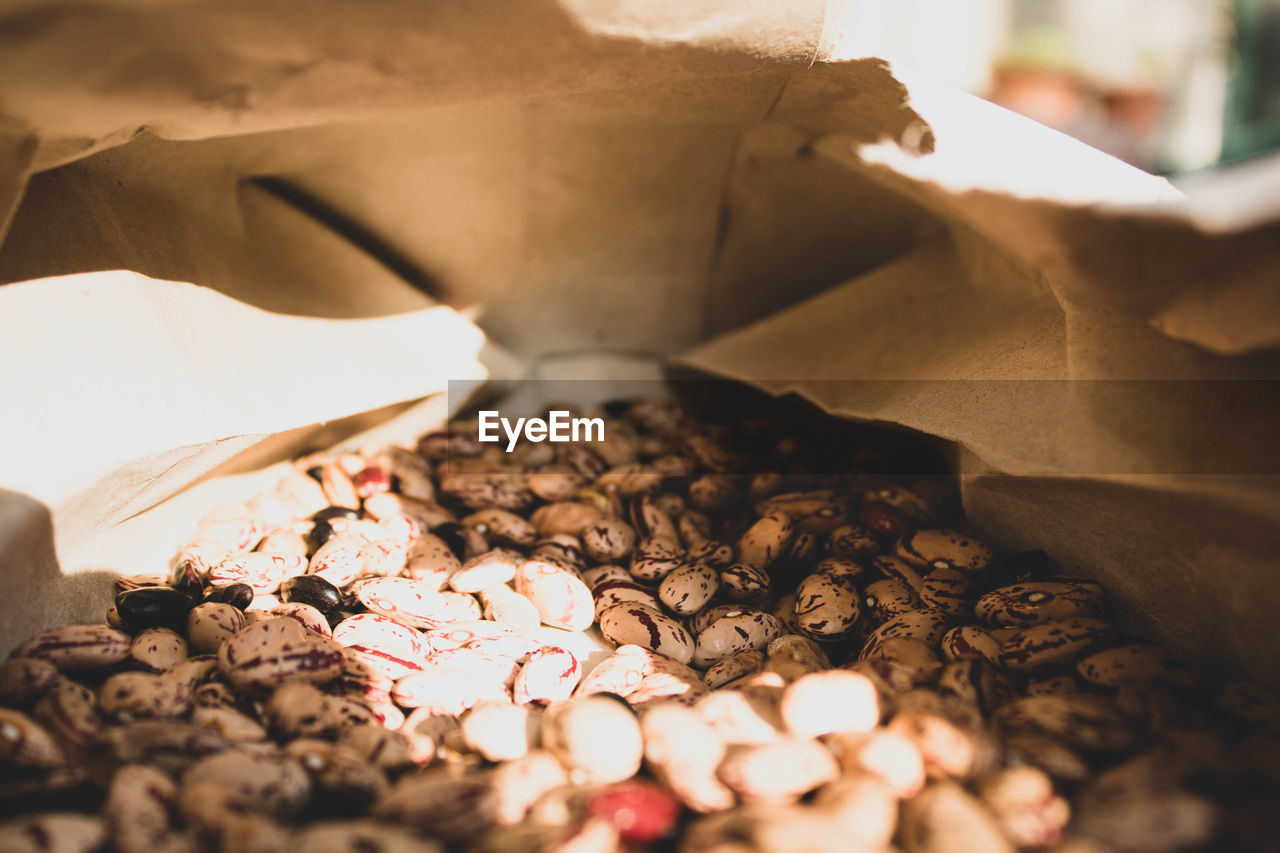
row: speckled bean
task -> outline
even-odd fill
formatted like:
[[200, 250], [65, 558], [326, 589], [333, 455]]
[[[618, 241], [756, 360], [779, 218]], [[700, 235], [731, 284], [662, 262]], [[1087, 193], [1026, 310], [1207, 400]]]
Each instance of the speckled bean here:
[[695, 562], [686, 564], [665, 577], [659, 587], [659, 598], [668, 609], [677, 614], [686, 615], [696, 612], [704, 607], [718, 591], [720, 583], [720, 573], [710, 565]]
[[513, 700], [520, 705], [535, 701], [552, 702], [569, 699], [582, 676], [582, 668], [576, 657], [565, 649], [555, 646], [544, 646], [530, 656], [520, 669], [512, 689]]
[[293, 554], [260, 552], [233, 555], [210, 570], [209, 581], [217, 586], [238, 582], [249, 584], [258, 594], [275, 592], [283, 581], [290, 577], [305, 573], [308, 564], [305, 558]]
[[456, 778], [444, 771], [428, 771], [424, 774], [405, 776], [373, 806], [372, 816], [378, 820], [406, 824], [447, 840], [458, 840], [479, 834], [496, 822], [501, 800], [494, 786], [485, 778]]
[[337, 730], [338, 721], [326, 701], [327, 696], [311, 684], [295, 683], [282, 685], [274, 690], [265, 705], [265, 713], [272, 729], [276, 734], [286, 739], [302, 737], [324, 737]]
[[672, 541], [678, 541], [682, 538], [677, 526], [666, 512], [660, 508], [652, 495], [637, 495], [630, 503], [630, 521], [638, 539], [643, 540], [657, 538]]
[[98, 706], [103, 714], [120, 720], [177, 718], [184, 715], [190, 711], [193, 705], [193, 692], [187, 684], [158, 674], [139, 672], [125, 672], [110, 676], [98, 690]]
[[993, 553], [990, 547], [973, 536], [948, 529], [937, 528], [920, 530], [903, 537], [895, 547], [894, 552], [897, 557], [915, 565], [931, 570], [945, 568], [969, 572], [981, 571], [990, 563]]
[[921, 606], [914, 591], [904, 583], [896, 579], [882, 579], [868, 584], [865, 589], [864, 610], [876, 623], [881, 623]]
[[311, 784], [306, 772], [298, 762], [280, 755], [251, 753], [229, 750], [200, 759], [183, 773], [181, 784], [183, 788], [198, 784], [216, 786], [244, 797], [258, 809], [275, 816], [284, 816], [296, 813], [306, 802], [311, 790]]
[[796, 591], [795, 613], [802, 633], [815, 639], [830, 641], [845, 638], [855, 630], [860, 614], [857, 589], [847, 579], [822, 572], [817, 572], [802, 580]]
[[630, 572], [633, 577], [641, 582], [652, 583], [658, 582], [677, 569], [684, 561], [684, 553], [676, 539], [663, 537], [650, 537], [639, 542], [634, 548], [630, 565]]
[[73, 625], [43, 632], [22, 643], [12, 655], [17, 658], [30, 657], [46, 660], [61, 670], [73, 671], [117, 664], [128, 658], [132, 639], [124, 632], [101, 625]]
[[630, 525], [618, 519], [605, 519], [589, 524], [582, 529], [581, 536], [583, 548], [597, 562], [614, 562], [625, 558], [632, 552], [636, 541], [636, 534]]
[[1000, 642], [976, 626], [966, 625], [950, 629], [941, 637], [940, 648], [946, 661], [956, 661], [976, 657], [993, 664], [998, 663], [1000, 646]]
[[1108, 642], [1114, 634], [1109, 622], [1084, 616], [1043, 622], [1015, 631], [1002, 644], [998, 660], [1001, 666], [1021, 672], [1040, 673], [1073, 663]]
[[735, 653], [723, 658], [708, 668], [704, 675], [704, 680], [708, 686], [714, 689], [747, 675], [760, 671], [764, 667], [765, 658], [764, 654], [758, 650], [750, 649]]
[[166, 672], [187, 659], [189, 655], [188, 643], [181, 635], [167, 628], [149, 628], [135, 635], [130, 647], [130, 659], [137, 665], [151, 672]]
[[1025, 583], [1002, 587], [982, 595], [974, 604], [974, 616], [988, 625], [998, 627], [1017, 627], [1046, 621], [1075, 617], [1097, 618], [1105, 614], [1105, 604], [1101, 587], [1091, 583], [1070, 583], [1045, 581]]
[[720, 571], [719, 578], [721, 587], [726, 597], [735, 602], [751, 602], [767, 599], [771, 591], [771, 579], [765, 571], [752, 565], [739, 562], [730, 565]]
[[682, 663], [688, 663], [694, 657], [694, 643], [688, 632], [677, 622], [656, 609], [640, 604], [625, 603], [613, 606], [603, 612], [600, 618], [600, 630], [606, 639], [618, 645], [632, 644], [641, 646]]
[[270, 612], [272, 616], [283, 616], [295, 619], [311, 632], [324, 637], [330, 637], [333, 632], [324, 614], [319, 610], [311, 605], [299, 602], [287, 602], [272, 608]]
[[356, 596], [368, 610], [411, 627], [426, 629], [435, 628], [457, 620], [454, 610], [447, 599], [430, 584], [408, 578], [388, 577], [367, 579], [360, 582], [353, 588]]
[[272, 617], [247, 627], [222, 644], [217, 652], [219, 669], [228, 682], [241, 689], [261, 689], [292, 681], [320, 684], [338, 677], [343, 671], [345, 660], [341, 646], [328, 639], [310, 633], [298, 621], [288, 617]]
[[17, 707], [29, 706], [38, 700], [54, 683], [58, 676], [58, 669], [50, 661], [35, 657], [15, 657], [0, 663], [0, 703]]
[[535, 527], [525, 519], [507, 510], [490, 507], [474, 512], [463, 519], [462, 524], [477, 530], [491, 540], [518, 547], [532, 545], [538, 538], [538, 533]]
[[737, 544], [738, 560], [761, 569], [767, 569], [787, 548], [796, 532], [796, 527], [792, 518], [788, 513], [780, 510], [772, 510], [761, 517], [742, 535]]
[[595, 611], [597, 618], [605, 610], [617, 604], [626, 603], [639, 603], [659, 610], [662, 603], [657, 591], [653, 587], [635, 583], [628, 574], [626, 580], [609, 580], [598, 583], [591, 589], [595, 604]]
[[918, 639], [930, 646], [936, 646], [947, 628], [947, 621], [943, 615], [931, 610], [921, 609], [902, 614], [884, 623], [870, 635], [859, 653], [859, 660], [864, 660], [878, 655], [880, 646], [884, 640], [896, 637]]
[[590, 591], [575, 573], [562, 567], [541, 560], [531, 559], [521, 563], [515, 574], [515, 589], [533, 603], [544, 624], [573, 631], [584, 630], [591, 625], [595, 618], [594, 602]]
[[705, 668], [731, 654], [750, 649], [761, 650], [771, 641], [781, 634], [781, 623], [771, 614], [745, 606], [736, 606], [709, 624], [698, 636], [691, 660], [694, 666]]

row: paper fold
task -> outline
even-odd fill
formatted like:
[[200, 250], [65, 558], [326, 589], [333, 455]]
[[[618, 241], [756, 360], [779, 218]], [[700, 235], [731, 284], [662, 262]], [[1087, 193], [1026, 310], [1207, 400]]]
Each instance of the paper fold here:
[[[1003, 545], [1043, 547], [1080, 570], [1113, 580], [1123, 604], [1148, 614], [1154, 629], [1213, 657], [1280, 672], [1265, 630], [1279, 604], [1269, 582], [1276, 535], [1273, 381], [1280, 377], [1279, 226], [1264, 204], [1226, 229], [1168, 185], [1047, 129], [873, 59], [833, 62], [843, 3], [633, 3], [599, 0], [456, 3], [191, 2], [102, 2], [8, 3], [0, 13], [0, 212], [5, 222], [0, 286], [6, 401], [22, 401], [0, 452], [0, 483], [11, 490], [7, 518], [39, 569], [5, 568], [30, 580], [96, 567], [67, 558], [66, 543], [88, 540], [270, 433], [426, 395], [453, 379], [481, 375], [485, 337], [520, 365], [602, 349], [683, 363], [779, 391], [796, 390], [836, 413], [920, 429], [955, 443], [972, 518]], [[1228, 610], [1239, 625], [1215, 634], [1203, 601]]]

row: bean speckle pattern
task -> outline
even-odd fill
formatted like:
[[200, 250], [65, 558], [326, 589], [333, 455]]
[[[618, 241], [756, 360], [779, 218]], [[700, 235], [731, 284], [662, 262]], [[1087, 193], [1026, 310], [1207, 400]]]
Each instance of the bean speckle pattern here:
[[168, 565], [136, 567], [120, 579], [104, 624], [55, 627], [27, 639], [0, 668], [0, 850], [252, 853], [282, 850], [429, 853], [466, 849], [797, 853], [801, 851], [1146, 851], [1263, 849], [1270, 840], [1270, 804], [1280, 799], [1280, 699], [1264, 686], [1191, 665], [1116, 622], [1105, 589], [1059, 568], [1046, 554], [998, 555], [964, 519], [956, 485], [944, 475], [885, 476], [903, 460], [857, 434], [836, 443], [849, 471], [813, 449], [842, 425], [788, 412], [699, 421], [669, 401], [625, 400], [606, 403], [607, 441], [596, 443], [521, 443], [513, 453], [476, 441], [476, 422], [456, 420], [408, 447], [304, 455], [271, 490], [198, 519]]

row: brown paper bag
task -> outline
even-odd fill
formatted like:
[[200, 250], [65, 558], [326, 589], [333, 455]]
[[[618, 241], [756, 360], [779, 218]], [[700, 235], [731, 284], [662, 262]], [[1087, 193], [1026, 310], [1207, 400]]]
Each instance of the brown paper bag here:
[[[0, 454], [0, 540], [16, 590], [0, 647], [59, 619], [96, 619], [106, 598], [107, 572], [152, 570], [222, 485], [215, 480], [156, 505], [264, 435], [433, 394], [448, 380], [515, 372], [570, 353], [638, 354], [806, 396], [837, 414], [909, 426], [953, 441], [970, 518], [1005, 547], [1043, 547], [1069, 567], [1099, 577], [1156, 632], [1189, 653], [1242, 664], [1273, 680], [1280, 652], [1267, 627], [1280, 598], [1270, 578], [1277, 542], [1275, 345], [1280, 341], [1275, 210], [1264, 205], [1223, 231], [1166, 183], [1002, 110], [869, 59], [840, 58], [849, 9], [836, 2], [630, 4], [581, 0], [495, 4], [138, 4], [18, 4], [1, 12], [0, 208], [8, 211], [0, 274], [0, 313], [6, 320], [10, 451]], [[324, 380], [334, 362], [372, 379], [368, 387]], [[208, 407], [210, 418], [167, 418], [164, 402]], [[112, 423], [114, 445], [94, 436]]]

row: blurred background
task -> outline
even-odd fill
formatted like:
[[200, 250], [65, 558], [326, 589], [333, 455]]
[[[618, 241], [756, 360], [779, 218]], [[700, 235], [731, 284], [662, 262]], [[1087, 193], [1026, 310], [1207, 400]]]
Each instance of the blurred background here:
[[860, 0], [850, 7], [840, 42], [842, 55], [881, 55], [1058, 129], [1145, 170], [1176, 177], [1280, 147], [1280, 0], [969, 0], [963, 3], [938, 3], [933, 0]]

